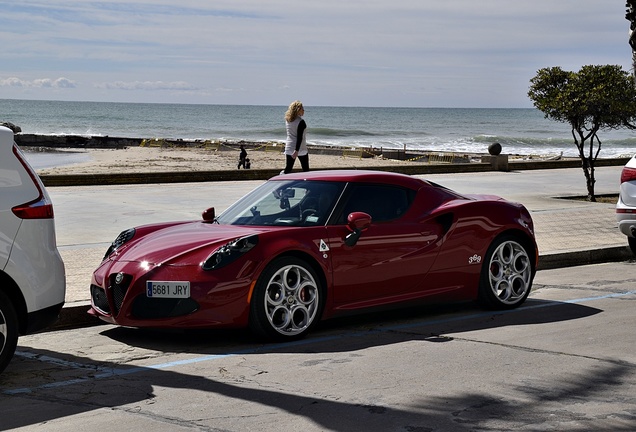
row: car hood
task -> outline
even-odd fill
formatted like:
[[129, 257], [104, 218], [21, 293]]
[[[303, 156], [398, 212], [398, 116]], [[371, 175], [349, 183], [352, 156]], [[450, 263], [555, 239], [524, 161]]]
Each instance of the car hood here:
[[143, 262], [150, 265], [169, 264], [177, 264], [182, 265], [199, 264], [209, 256], [216, 249], [235, 239], [263, 232], [265, 228], [244, 227], [228, 225], [223, 225], [201, 222], [190, 222], [160, 229], [133, 239], [117, 250], [109, 259], [116, 261]]

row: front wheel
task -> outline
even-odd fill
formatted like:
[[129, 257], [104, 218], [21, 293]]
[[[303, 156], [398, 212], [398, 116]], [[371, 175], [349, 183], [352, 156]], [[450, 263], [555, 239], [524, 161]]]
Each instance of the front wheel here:
[[522, 304], [530, 293], [534, 274], [531, 256], [524, 244], [519, 242], [515, 236], [504, 236], [495, 240], [488, 249], [481, 273], [479, 289], [479, 300], [481, 304], [489, 308], [498, 309], [512, 309]]
[[263, 272], [256, 283], [251, 301], [250, 312], [250, 329], [257, 334], [270, 339], [291, 340], [303, 337], [320, 318], [325, 299], [323, 290], [319, 279], [312, 267], [302, 260], [294, 257], [283, 257], [274, 260]]
[[18, 319], [13, 305], [8, 297], [2, 292], [0, 292], [0, 373], [4, 370], [13, 356], [17, 345], [18, 335]]

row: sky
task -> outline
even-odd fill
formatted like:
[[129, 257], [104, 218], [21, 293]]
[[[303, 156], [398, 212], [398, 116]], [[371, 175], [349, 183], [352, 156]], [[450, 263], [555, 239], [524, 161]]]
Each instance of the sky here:
[[255, 105], [287, 105], [298, 98], [307, 106], [452, 107], [515, 108], [533, 107], [527, 96], [530, 80], [540, 68], [558, 66], [575, 72], [585, 65], [616, 64], [631, 72], [632, 53], [628, 43], [629, 22], [625, 18], [625, 0], [331, 0], [309, 1], [267, 0], [128, 0], [122, 1], [0, 0], [0, 43], [3, 48], [0, 63], [0, 99]]

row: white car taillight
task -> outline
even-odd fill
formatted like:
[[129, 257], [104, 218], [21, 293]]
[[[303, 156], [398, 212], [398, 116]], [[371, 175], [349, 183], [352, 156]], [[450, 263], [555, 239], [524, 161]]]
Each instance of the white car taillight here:
[[620, 180], [621, 184], [628, 181], [635, 181], [636, 179], [636, 168], [632, 168], [628, 166], [624, 167], [621, 173], [621, 177]]
[[54, 218], [53, 207], [51, 202], [45, 197], [41, 195], [39, 198], [31, 202], [16, 206], [12, 208], [12, 212], [20, 219], [50, 219]]
[[13, 150], [16, 157], [24, 167], [26, 171], [29, 175], [34, 185], [37, 189], [39, 195], [35, 200], [12, 207], [12, 211], [18, 218], [25, 219], [50, 219], [54, 218], [53, 206], [47, 195], [43, 191], [40, 180], [37, 175], [23, 157], [17, 146], [14, 145]]

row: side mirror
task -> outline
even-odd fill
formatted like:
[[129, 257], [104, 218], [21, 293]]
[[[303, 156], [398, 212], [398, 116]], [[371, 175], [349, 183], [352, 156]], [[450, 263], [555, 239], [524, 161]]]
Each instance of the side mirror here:
[[352, 231], [346, 236], [344, 241], [347, 246], [351, 247], [355, 246], [361, 235], [363, 231], [367, 229], [371, 225], [372, 219], [370, 215], [366, 213], [362, 212], [353, 212], [348, 215], [347, 221], [348, 221], [347, 227]]
[[202, 216], [204, 222], [214, 222], [215, 218], [215, 211], [214, 206], [203, 211]]

